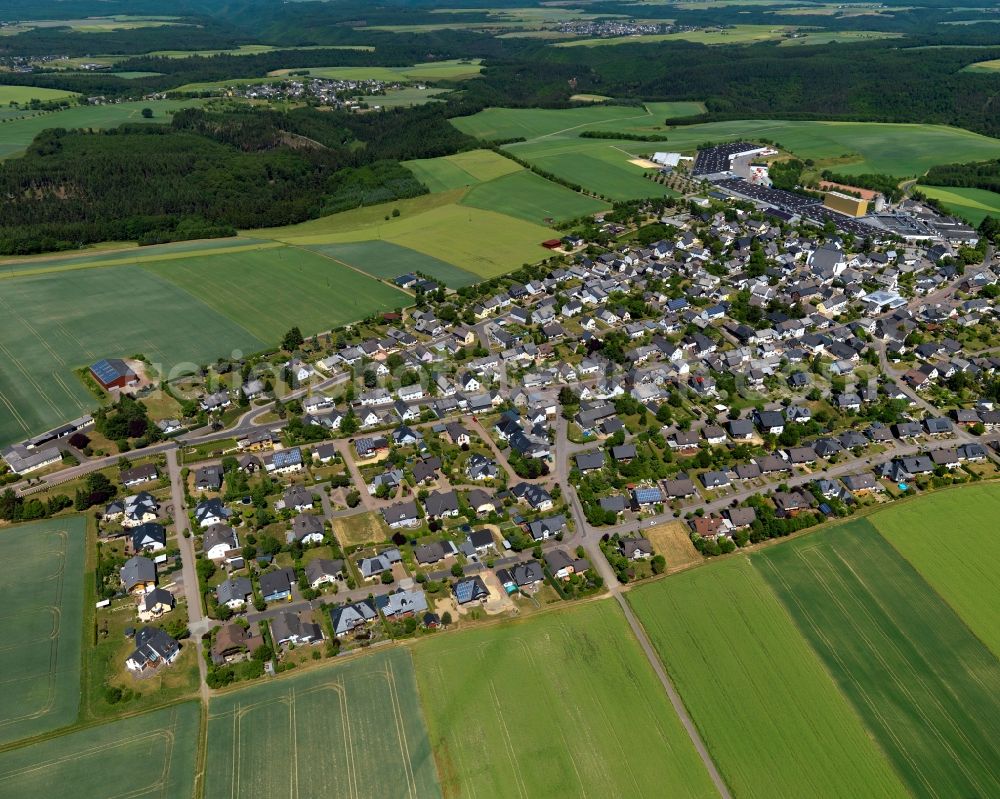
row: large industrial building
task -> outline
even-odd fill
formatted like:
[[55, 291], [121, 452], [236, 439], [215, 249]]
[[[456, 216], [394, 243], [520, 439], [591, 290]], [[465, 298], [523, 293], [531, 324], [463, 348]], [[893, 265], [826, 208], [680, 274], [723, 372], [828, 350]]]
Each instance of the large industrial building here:
[[836, 191], [830, 191], [825, 194], [824, 201], [824, 206], [829, 209], [845, 215], [856, 218], [862, 217], [866, 215], [868, 211], [868, 200], [852, 196]]

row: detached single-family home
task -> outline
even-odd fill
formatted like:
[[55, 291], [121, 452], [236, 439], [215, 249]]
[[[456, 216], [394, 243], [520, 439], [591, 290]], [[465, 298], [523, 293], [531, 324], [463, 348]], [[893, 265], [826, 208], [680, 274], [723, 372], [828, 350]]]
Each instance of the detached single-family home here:
[[158, 587], [146, 593], [140, 600], [138, 607], [138, 616], [141, 621], [148, 622], [160, 617], [175, 607], [175, 600], [174, 595], [164, 589]]
[[367, 599], [355, 603], [331, 609], [331, 618], [334, 634], [340, 638], [356, 632], [376, 620], [378, 615], [373, 603]]
[[404, 618], [428, 611], [427, 599], [421, 590], [408, 590], [400, 589], [394, 592], [376, 597], [376, 607], [383, 613], [386, 618], [395, 619]]
[[250, 580], [245, 577], [231, 577], [219, 584], [216, 589], [216, 597], [219, 605], [224, 605], [237, 612], [253, 601], [253, 590]]
[[464, 605], [476, 602], [485, 602], [489, 597], [489, 591], [481, 577], [477, 575], [459, 580], [453, 586], [453, 592], [456, 602], [460, 605]]
[[292, 585], [295, 581], [295, 574], [293, 568], [287, 567], [275, 571], [262, 573], [259, 580], [261, 594], [265, 602], [270, 602], [290, 599]]
[[137, 595], [152, 591], [156, 586], [156, 570], [154, 562], [148, 558], [141, 556], [134, 556], [126, 561], [120, 569], [120, 578], [125, 591], [130, 594]]
[[274, 643], [278, 646], [290, 644], [310, 644], [322, 641], [323, 637], [320, 625], [312, 621], [308, 612], [296, 613], [286, 611], [278, 614], [271, 619], [271, 632]]
[[180, 652], [180, 644], [163, 630], [157, 627], [146, 626], [140, 629], [135, 636], [135, 649], [126, 660], [126, 666], [132, 673], [140, 673], [152, 671], [164, 665], [168, 665], [174, 661]]
[[132, 529], [131, 540], [132, 551], [136, 553], [147, 551], [158, 551], [166, 548], [167, 532], [163, 525], [153, 522], [148, 522]]
[[311, 514], [301, 513], [293, 521], [291, 530], [286, 533], [286, 540], [290, 543], [295, 540], [303, 544], [321, 543], [325, 537], [324, 523], [320, 517]]
[[307, 581], [314, 590], [325, 584], [331, 584], [344, 579], [344, 561], [317, 558], [307, 563], [304, 569]]
[[554, 503], [552, 498], [548, 491], [540, 485], [522, 482], [512, 487], [511, 492], [518, 500], [526, 503], [533, 509], [537, 511], [545, 511], [551, 509]]
[[219, 561], [225, 559], [229, 551], [237, 549], [239, 545], [235, 529], [225, 524], [214, 524], [205, 531], [203, 538], [203, 551], [206, 557], [214, 561]]
[[619, 539], [619, 552], [626, 558], [630, 560], [650, 559], [654, 555], [652, 545], [648, 539], [641, 537], [632, 537]]

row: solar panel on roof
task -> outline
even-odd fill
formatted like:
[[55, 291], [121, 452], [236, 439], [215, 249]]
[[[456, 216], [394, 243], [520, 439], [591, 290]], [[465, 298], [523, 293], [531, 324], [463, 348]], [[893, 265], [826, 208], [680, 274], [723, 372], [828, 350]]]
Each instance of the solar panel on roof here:
[[635, 493], [637, 501], [642, 502], [651, 502], [660, 501], [662, 498], [661, 492], [655, 488], [647, 488], [643, 489], [638, 489]]

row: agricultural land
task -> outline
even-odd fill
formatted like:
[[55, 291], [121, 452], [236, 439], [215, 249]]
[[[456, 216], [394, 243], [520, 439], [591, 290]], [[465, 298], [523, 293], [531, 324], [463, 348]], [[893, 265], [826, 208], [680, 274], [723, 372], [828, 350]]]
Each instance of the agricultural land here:
[[690, 797], [712, 796], [714, 789], [617, 607], [609, 603], [594, 603], [524, 622], [428, 641], [414, 649], [418, 682], [423, 696], [431, 739], [445, 796], [528, 797], [582, 795], [633, 797], [659, 796]]
[[920, 192], [933, 199], [938, 201], [951, 212], [967, 220], [974, 225], [979, 225], [986, 216], [1000, 217], [1000, 194], [989, 190], [964, 187], [943, 187], [920, 184], [918, 188]]
[[995, 767], [1000, 760], [1000, 675], [997, 659], [922, 577], [904, 560], [867, 520], [861, 519], [757, 553], [752, 559], [889, 758], [911, 793], [917, 796], [938, 796], [945, 793], [987, 796], [1000, 791], [1000, 777]]
[[[0, 577], [0, 594], [4, 599], [3, 613], [0, 617], [0, 680], [5, 696], [0, 713], [0, 744], [44, 733], [76, 721], [79, 703], [85, 523], [81, 516], [34, 523], [0, 530], [0, 561], [6, 565]], [[5, 793], [0, 777], [0, 793]]]
[[205, 799], [232, 797], [285, 797], [348, 796], [360, 799], [379, 799], [390, 796], [423, 799], [441, 795], [416, 693], [413, 668], [408, 651], [395, 649], [337, 666], [212, 698], [209, 709], [207, 758], [211, 764], [205, 783]]
[[1000, 542], [996, 533], [996, 521], [1000, 512], [1000, 490], [990, 485], [969, 487], [959, 491], [943, 492], [932, 497], [902, 504], [890, 511], [872, 515], [871, 523], [958, 614], [975, 635], [1000, 658], [1000, 620], [984, 606], [1000, 593], [1000, 578], [992, 565], [994, 553], [1000, 552]]
[[908, 794], [815, 654], [806, 643], [768, 585], [747, 559], [736, 559], [691, 570], [627, 593], [628, 597], [736, 795], [767, 797], [844, 797], [866, 796], [901, 797]]
[[[522, 137], [527, 140], [504, 146], [514, 154], [567, 180], [578, 179], [597, 191], [604, 182], [599, 175], [610, 175], [610, 168], [625, 176], [614, 182], [623, 192], [625, 180], [649, 194], [649, 182], [641, 180], [641, 170], [628, 163], [629, 159], [661, 149], [691, 153], [703, 142], [766, 138], [799, 157], [815, 160], [817, 168], [828, 167], [844, 174], [882, 173], [902, 177], [920, 175], [933, 165], [957, 161], [986, 160], [1000, 156], [1000, 141], [957, 128], [929, 125], [810, 121], [744, 120], [667, 127], [665, 119], [699, 113], [693, 104], [647, 104], [642, 111], [632, 106], [594, 106], [562, 110], [540, 109], [488, 109], [475, 115], [453, 120], [462, 131], [486, 140]], [[665, 135], [663, 143], [579, 137], [585, 130]], [[596, 168], [594, 160], [604, 165], [594, 174], [573, 164], [584, 163]]]
[[193, 796], [199, 737], [199, 704], [191, 702], [97, 726], [78, 730], [69, 734], [17, 749], [0, 752], [0, 794], [11, 797], [22, 797], [47, 794], [54, 785], [72, 786], [69, 790], [77, 797], [129, 796], [136, 799], [183, 798]]

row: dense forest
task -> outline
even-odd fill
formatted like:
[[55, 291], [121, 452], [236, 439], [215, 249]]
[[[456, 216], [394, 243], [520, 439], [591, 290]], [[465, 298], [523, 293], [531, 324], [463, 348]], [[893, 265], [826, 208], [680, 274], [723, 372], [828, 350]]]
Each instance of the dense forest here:
[[24, 157], [0, 164], [0, 193], [6, 200], [0, 226], [0, 254], [17, 254], [72, 248], [83, 244], [114, 239], [136, 240], [143, 243], [232, 234], [234, 229], [288, 224], [363, 205], [419, 195], [428, 191], [397, 161], [450, 154], [477, 145], [449, 124], [438, 105], [361, 116], [303, 108], [284, 113], [246, 108], [214, 112], [190, 109], [177, 113], [169, 125], [128, 125], [102, 132], [47, 130], [34, 141]]

